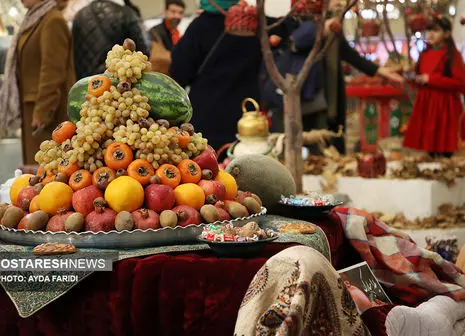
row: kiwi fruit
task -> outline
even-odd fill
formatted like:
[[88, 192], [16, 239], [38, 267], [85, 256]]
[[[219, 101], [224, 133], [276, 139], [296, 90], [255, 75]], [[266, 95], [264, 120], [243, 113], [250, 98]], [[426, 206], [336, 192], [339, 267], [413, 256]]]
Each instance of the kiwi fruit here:
[[194, 135], [195, 132], [194, 127], [192, 124], [188, 123], [184, 123], [182, 124], [181, 124], [179, 128], [184, 131], [188, 132], [190, 136]]
[[35, 185], [34, 186], [34, 191], [35, 195], [41, 194], [40, 193], [44, 186], [40, 183], [39, 183]]
[[240, 218], [245, 217], [248, 215], [248, 211], [246, 207], [239, 203], [231, 201], [225, 203], [225, 209], [229, 214], [232, 218]]
[[5, 203], [1, 203], [0, 206], [0, 221], [3, 217], [3, 216], [9, 205], [10, 204]]
[[27, 229], [30, 230], [39, 230], [43, 229], [46, 225], [49, 219], [49, 218], [48, 214], [41, 210], [39, 210], [30, 214], [27, 223]]
[[260, 205], [255, 198], [251, 197], [246, 197], [243, 201], [243, 203], [242, 204], [248, 209], [250, 214], [253, 214], [260, 213], [261, 209], [261, 207]]
[[156, 121], [156, 122], [159, 126], [164, 127], [168, 129], [170, 126], [169, 121], [165, 119], [159, 119], [157, 120]]
[[127, 211], [122, 211], [117, 214], [115, 221], [115, 227], [117, 231], [129, 230], [127, 231], [133, 230], [135, 222], [131, 213]]
[[150, 180], [150, 184], [161, 184], [161, 180], [159, 176], [155, 175], [153, 175], [152, 177], [151, 175], [149, 182]]
[[129, 51], [134, 52], [136, 49], [136, 45], [134, 41], [132, 39], [126, 38], [123, 43], [123, 48], [126, 50], [131, 50]]
[[65, 221], [64, 225], [66, 233], [67, 232], [71, 232], [73, 231], [78, 232], [82, 230], [84, 226], [84, 218], [83, 214], [82, 214], [78, 212], [71, 214]]
[[176, 226], [178, 222], [178, 218], [176, 213], [174, 211], [170, 210], [166, 210], [162, 212], [161, 212], [159, 220], [162, 227], [174, 227]]
[[220, 216], [218, 211], [216, 207], [210, 204], [208, 204], [203, 206], [202, 206], [200, 210], [200, 213], [202, 217], [205, 221], [207, 223], [213, 223], [219, 220]]
[[29, 183], [31, 186], [35, 186], [36, 184], [40, 183], [41, 178], [38, 176], [32, 176], [31, 178], [30, 176]]
[[55, 178], [55, 181], [64, 183], [68, 183], [68, 176], [66, 174], [62, 173], [58, 173]]
[[9, 228], [13, 228], [17, 227], [17, 226], [22, 218], [23, 218], [25, 214], [23, 210], [15, 206], [12, 206], [7, 208], [3, 216], [1, 221], [1, 225], [2, 225]]

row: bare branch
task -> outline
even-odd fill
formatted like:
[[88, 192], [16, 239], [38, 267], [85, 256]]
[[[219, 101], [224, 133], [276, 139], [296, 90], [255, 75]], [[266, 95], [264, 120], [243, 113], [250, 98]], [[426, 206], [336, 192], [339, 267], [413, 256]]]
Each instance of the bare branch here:
[[[328, 2], [326, 2], [323, 14], [323, 18], [318, 32], [317, 39], [310, 53], [307, 57], [301, 70], [297, 76], [295, 84], [298, 88], [302, 87], [314, 63], [320, 61], [324, 56], [336, 39], [336, 34], [333, 34], [320, 51], [320, 47], [324, 31], [324, 25], [326, 14]], [[346, 13], [356, 4], [358, 0], [351, 0], [339, 16], [339, 20], [342, 24]]]
[[294, 11], [301, 2], [306, 0], [299, 0], [294, 4], [288, 13], [284, 16], [280, 18], [274, 23], [266, 27], [267, 32], [268, 31], [280, 25], [284, 22], [286, 18], [288, 18], [290, 14]]
[[221, 7], [213, 0], [209, 0], [210, 4], [218, 10], [221, 14], [226, 15], [227, 12]]
[[386, 7], [388, 3], [388, 0], [384, 0], [383, 13], [383, 20], [386, 30], [387, 33], [393, 45], [393, 50], [396, 56], [398, 62], [400, 62], [400, 54], [397, 50], [395, 43], [394, 35], [393, 34], [390, 26], [388, 17], [387, 16], [387, 11]]
[[404, 26], [406, 39], [407, 47], [407, 52], [408, 62], [409, 68], [412, 64], [411, 51], [410, 41], [411, 42], [410, 36], [411, 36], [409, 28], [407, 14], [406, 16], [404, 12], [403, 14]]
[[390, 52], [390, 51], [387, 44], [385, 37], [385, 28], [383, 24], [381, 27], [380, 35], [380, 39], [385, 49], [389, 56]]
[[266, 29], [266, 19], [264, 5], [264, 0], [257, 0], [257, 10], [260, 22], [260, 38], [263, 57], [265, 65], [270, 77], [277, 86], [285, 93], [287, 92], [287, 86], [283, 77], [280, 73], [276, 65], [271, 48], [268, 35]]

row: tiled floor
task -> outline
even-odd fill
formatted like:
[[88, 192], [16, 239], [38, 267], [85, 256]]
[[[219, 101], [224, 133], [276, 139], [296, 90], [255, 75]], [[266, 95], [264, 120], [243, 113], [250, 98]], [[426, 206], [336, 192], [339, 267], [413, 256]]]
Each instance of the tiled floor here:
[[8, 179], [14, 176], [14, 172], [21, 163], [21, 144], [20, 139], [2, 139], [0, 142], [0, 184], [2, 184]]

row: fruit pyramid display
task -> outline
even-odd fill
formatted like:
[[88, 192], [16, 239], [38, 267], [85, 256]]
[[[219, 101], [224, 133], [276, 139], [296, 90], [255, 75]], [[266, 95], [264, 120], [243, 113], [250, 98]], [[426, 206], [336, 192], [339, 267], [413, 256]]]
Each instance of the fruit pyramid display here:
[[105, 232], [114, 230], [153, 229], [214, 222], [246, 217], [261, 211], [262, 203], [259, 197], [251, 193], [239, 191], [234, 177], [219, 168], [215, 152], [189, 122], [192, 115], [192, 109], [186, 92], [169, 77], [159, 73], [149, 72], [150, 66], [147, 56], [137, 51], [133, 40], [126, 39], [123, 45], [115, 45], [108, 53], [106, 61], [107, 73], [79, 80], [70, 90], [69, 97], [68, 115], [71, 121], [62, 122], [54, 131], [51, 140], [43, 141], [35, 158], [39, 165], [38, 175], [23, 174], [15, 180], [10, 191], [11, 204], [0, 204], [0, 224], [8, 228], [31, 230], [78, 232], [82, 231]]

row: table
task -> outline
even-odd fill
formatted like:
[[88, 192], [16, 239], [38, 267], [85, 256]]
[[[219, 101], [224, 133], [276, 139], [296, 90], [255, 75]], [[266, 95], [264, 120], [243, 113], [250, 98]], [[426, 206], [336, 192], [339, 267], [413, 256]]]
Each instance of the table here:
[[[161, 254], [145, 257], [125, 259], [115, 264], [113, 272], [102, 272], [92, 274], [63, 296], [29, 318], [23, 319], [19, 317], [11, 301], [4, 291], [0, 289], [0, 329], [4, 335], [146, 335], [232, 335], [239, 306], [252, 278], [269, 257], [294, 244], [269, 244], [259, 256], [249, 259], [219, 259], [208, 251], [178, 254]], [[357, 253], [347, 243], [336, 218], [329, 217], [313, 221], [322, 228], [328, 237], [334, 265], [339, 268], [359, 262]]]

